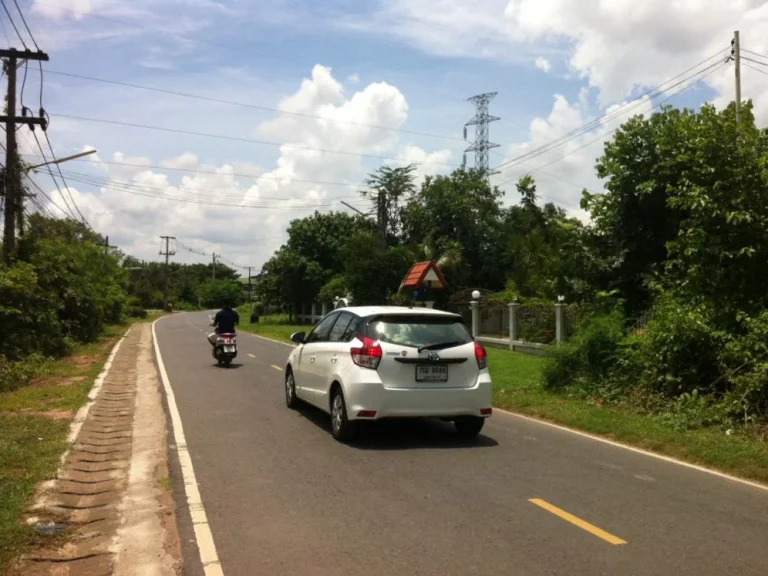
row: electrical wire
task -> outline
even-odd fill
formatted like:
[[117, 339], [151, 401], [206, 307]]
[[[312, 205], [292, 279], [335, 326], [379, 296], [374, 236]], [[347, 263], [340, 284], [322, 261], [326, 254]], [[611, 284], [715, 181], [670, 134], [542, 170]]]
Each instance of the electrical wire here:
[[295, 211], [329, 209], [333, 208], [336, 204], [323, 204], [279, 205], [263, 203], [245, 203], [236, 198], [217, 199], [194, 197], [167, 192], [161, 195], [153, 194], [143, 190], [107, 182], [100, 182], [88, 179], [74, 178], [70, 177], [69, 180], [98, 188], [116, 191], [161, 200], [167, 200], [179, 202], [222, 207], [222, 206], [233, 207], [258, 209], [281, 210]]
[[67, 218], [71, 218], [71, 216], [54, 201], [29, 175], [30, 174], [25, 173], [24, 175], [28, 180], [43, 196]]
[[757, 67], [750, 64], [744, 63], [745, 67], [749, 68], [761, 74], [768, 75], [768, 72], [765, 71], [758, 68]]
[[[69, 119], [128, 127], [186, 135], [218, 139], [284, 148], [326, 153], [399, 162], [403, 159], [376, 155], [359, 153], [342, 150], [333, 150], [283, 143], [266, 141], [230, 136], [206, 133], [163, 127], [132, 123], [120, 121], [94, 118], [64, 114], [51, 114], [50, 116]], [[418, 164], [430, 164], [457, 167], [462, 165], [427, 160]]]
[[40, 50], [38, 45], [27, 23], [23, 13], [20, 8], [17, 0], [13, 0], [18, 12], [27, 31], [35, 47], [38, 51]]
[[[49, 172], [55, 185], [58, 190], [61, 197], [68, 209], [70, 215], [75, 219], [77, 218], [68, 201], [52, 172]], [[47, 158], [44, 153], [41, 145], [35, 131], [32, 131], [33, 136], [35, 141], [42, 156], [47, 162]]]
[[[158, 165], [118, 162], [99, 160], [82, 159], [74, 159], [67, 162], [82, 162], [96, 164], [102, 164], [112, 166], [136, 168], [169, 171], [216, 175], [217, 176], [229, 176], [259, 180], [264, 179], [280, 181], [339, 186], [358, 188], [366, 186], [364, 182], [356, 183], [300, 179], [289, 177], [279, 177], [267, 174], [256, 175], [241, 173], [224, 173], [214, 170], [206, 170], [186, 168], [180, 168]], [[38, 155], [30, 154], [25, 154], [24, 157], [39, 157]]]
[[685, 78], [666, 88], [662, 88], [673, 81], [700, 67], [711, 60], [719, 57], [729, 49], [726, 48], [713, 55], [692, 67], [668, 80], [660, 85], [647, 91], [631, 102], [624, 105], [601, 117], [591, 121], [549, 142], [515, 158], [509, 160], [495, 167], [494, 171], [516, 164], [523, 160], [534, 158], [591, 131], [599, 126], [622, 116], [645, 103], [644, 98], [653, 99], [685, 82], [695, 75], [702, 73], [722, 63], [716, 62], [692, 75]]
[[69, 187], [59, 165], [50, 140], [47, 131], [43, 130], [44, 135], [50, 152], [62, 181], [69, 195], [73, 205], [80, 216], [82, 223], [93, 232], [95, 232], [82, 213], [76, 203]]
[[[768, 59], [768, 56], [762, 54], [742, 47], [740, 50], [743, 52], [745, 52], [761, 58]], [[742, 58], [744, 58], [743, 55]]]
[[216, 103], [228, 104], [239, 107], [271, 112], [280, 114], [320, 120], [326, 122], [333, 122], [375, 129], [428, 137], [464, 142], [464, 138], [416, 131], [358, 122], [337, 118], [330, 118], [312, 114], [288, 111], [270, 107], [205, 96], [166, 89], [152, 87], [125, 82], [94, 77], [59, 71], [48, 70], [48, 73], [78, 79], [110, 84], [183, 97]]
[[[109, 184], [126, 188], [136, 189], [144, 191], [154, 191], [165, 193], [170, 189], [174, 192], [180, 194], [192, 193], [195, 197], [202, 191], [198, 188], [191, 188], [174, 185], [158, 186], [131, 181], [127, 181], [101, 177], [74, 171], [64, 171], [69, 179], [79, 178], [92, 182], [104, 184]], [[217, 193], [204, 196], [209, 199], [226, 199], [239, 198], [239, 194]], [[260, 196], [259, 200], [287, 201], [285, 197], [266, 197]], [[357, 196], [345, 196], [341, 197], [334, 197], [334, 199], [357, 199], [363, 201]]]
[[0, 3], [3, 7], [8, 17], [10, 22], [14, 29], [22, 44], [25, 49], [29, 49], [28, 48], [22, 36], [19, 31], [11, 14], [6, 5], [5, 0], [0, 0]]
[[741, 58], [743, 62], [745, 60], [759, 65], [762, 66], [768, 67], [768, 63], [759, 61], [748, 57], [742, 56]]
[[[696, 81], [689, 85], [685, 86], [673, 94], [651, 107], [651, 110], [657, 109], [671, 99], [694, 86], [712, 74], [726, 65], [726, 62], [715, 63], [709, 72], [699, 77]], [[561, 160], [617, 131], [621, 127], [617, 127], [601, 134], [594, 139], [589, 141], [561, 156], [534, 169], [534, 171], [547, 167], [560, 161]], [[505, 181], [498, 185], [500, 187], [511, 182], [514, 178]], [[701, 74], [702, 71], [697, 74]]]

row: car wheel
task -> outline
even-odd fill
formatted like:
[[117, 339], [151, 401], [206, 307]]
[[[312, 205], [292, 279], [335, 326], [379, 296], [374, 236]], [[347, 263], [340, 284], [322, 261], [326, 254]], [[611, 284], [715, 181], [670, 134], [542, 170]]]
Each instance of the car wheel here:
[[298, 399], [296, 395], [295, 380], [292, 370], [288, 369], [286, 374], [285, 383], [285, 396], [286, 406], [291, 409], [295, 409], [298, 404]]
[[343, 394], [340, 387], [336, 387], [332, 395], [331, 406], [331, 422], [332, 434], [335, 439], [342, 442], [348, 442], [355, 438], [357, 431], [357, 423], [353, 421], [348, 421], [346, 406]]
[[228, 357], [223, 360], [223, 363], [225, 367], [229, 367], [231, 363], [232, 359]]
[[485, 418], [470, 416], [465, 417], [461, 417], [454, 420], [454, 424], [457, 432], [463, 438], [470, 439], [476, 437], [481, 431], [485, 422]]

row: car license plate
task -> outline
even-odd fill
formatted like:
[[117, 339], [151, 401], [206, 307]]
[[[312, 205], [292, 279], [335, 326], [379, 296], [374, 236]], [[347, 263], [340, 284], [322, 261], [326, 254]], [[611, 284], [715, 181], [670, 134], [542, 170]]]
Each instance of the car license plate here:
[[448, 366], [440, 365], [416, 365], [416, 381], [425, 382], [445, 382], [448, 378]]

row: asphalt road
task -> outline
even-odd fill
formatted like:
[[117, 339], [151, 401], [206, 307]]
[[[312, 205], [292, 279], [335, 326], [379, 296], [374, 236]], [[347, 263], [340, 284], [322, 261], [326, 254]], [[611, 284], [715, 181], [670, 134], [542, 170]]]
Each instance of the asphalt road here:
[[[476, 442], [462, 444], [452, 435], [452, 426], [437, 422], [381, 422], [368, 426], [357, 446], [345, 446], [331, 439], [327, 417], [314, 409], [288, 410], [284, 404], [282, 367], [291, 348], [240, 332], [238, 368], [216, 368], [205, 336], [207, 315], [187, 314], [164, 318], [155, 325], [159, 346], [173, 391], [224, 575], [497, 575], [628, 575], [765, 576], [768, 572], [768, 492], [503, 413], [495, 413]], [[186, 575], [203, 574], [176, 462], [173, 467]]]

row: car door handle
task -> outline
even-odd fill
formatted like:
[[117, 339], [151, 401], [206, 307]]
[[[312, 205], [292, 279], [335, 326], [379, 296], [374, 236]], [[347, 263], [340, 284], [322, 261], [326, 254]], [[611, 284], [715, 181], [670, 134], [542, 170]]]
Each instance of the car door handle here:
[[314, 363], [316, 358], [315, 356], [311, 356], [310, 358], [310, 362], [313, 363]]
[[331, 363], [335, 364], [337, 362], [338, 358], [339, 357], [335, 356], [331, 358]]

